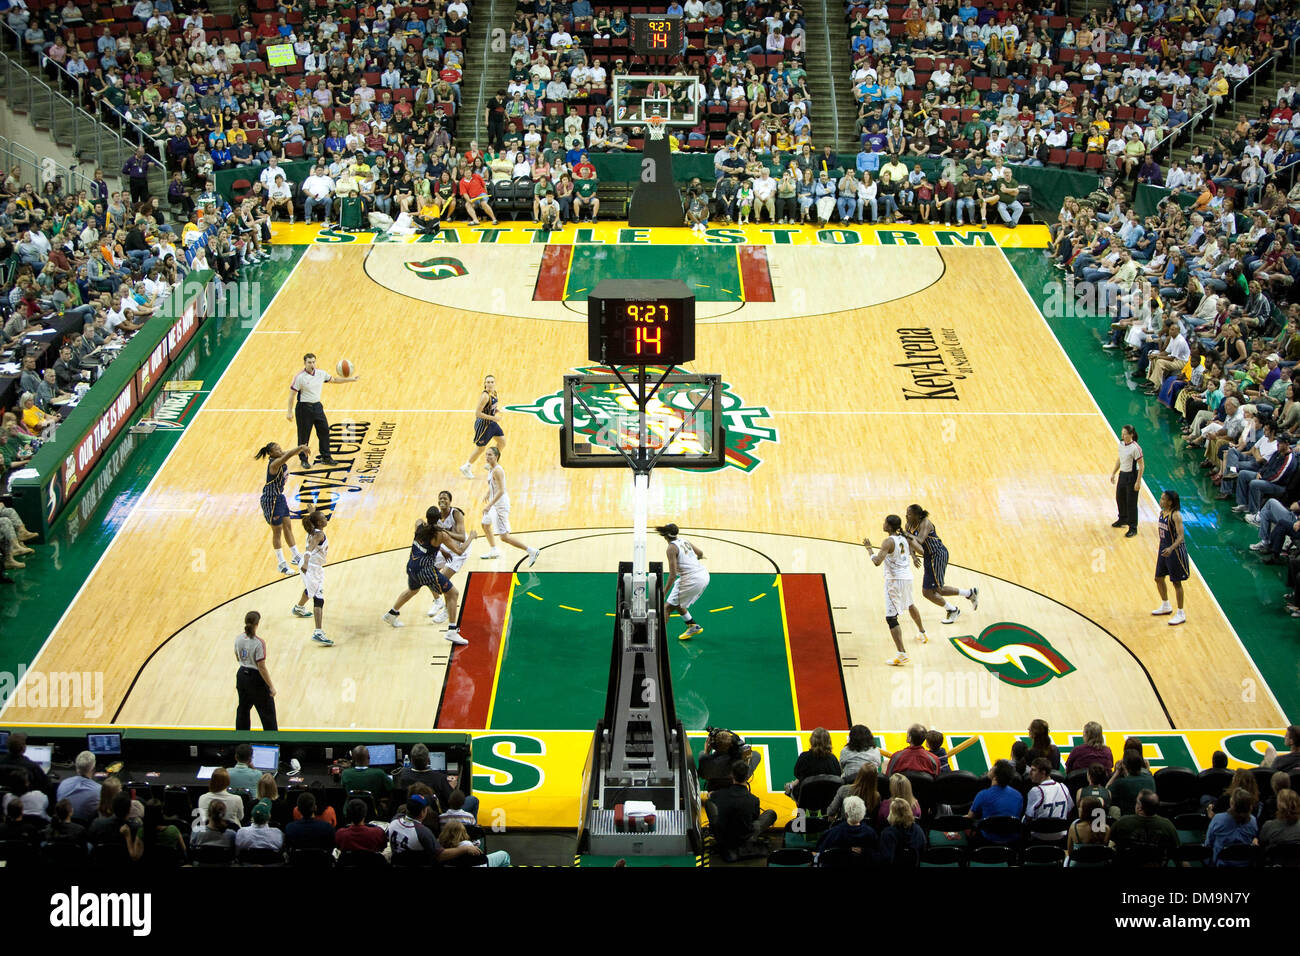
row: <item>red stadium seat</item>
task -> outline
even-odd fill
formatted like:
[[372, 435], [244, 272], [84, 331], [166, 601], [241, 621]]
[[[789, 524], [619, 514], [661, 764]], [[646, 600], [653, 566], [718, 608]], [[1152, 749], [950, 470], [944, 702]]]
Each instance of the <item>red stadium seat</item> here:
[[1068, 153], [1066, 149], [1052, 149], [1049, 152], [1048, 164], [1055, 166], [1066, 166]]
[[1083, 168], [1085, 164], [1085, 154], [1082, 150], [1072, 149], [1067, 154], [1066, 165], [1073, 168]]
[[1094, 152], [1086, 154], [1085, 168], [1099, 170], [1104, 168], [1105, 162], [1105, 158], [1104, 154]]

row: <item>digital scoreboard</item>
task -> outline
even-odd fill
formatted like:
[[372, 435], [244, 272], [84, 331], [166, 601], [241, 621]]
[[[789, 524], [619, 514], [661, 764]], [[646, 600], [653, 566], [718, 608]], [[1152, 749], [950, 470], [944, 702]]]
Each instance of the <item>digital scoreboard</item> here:
[[650, 14], [632, 14], [631, 19], [631, 30], [634, 53], [642, 55], [675, 55], [681, 53], [683, 46], [683, 21], [681, 17]]
[[588, 296], [589, 360], [608, 366], [635, 365], [678, 365], [693, 361], [695, 354], [695, 296], [684, 283], [677, 280], [602, 280]]

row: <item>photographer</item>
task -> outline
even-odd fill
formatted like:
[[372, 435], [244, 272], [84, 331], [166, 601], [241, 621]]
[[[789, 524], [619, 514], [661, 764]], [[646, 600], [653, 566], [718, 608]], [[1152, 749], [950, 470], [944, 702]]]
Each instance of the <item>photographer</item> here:
[[761, 759], [741, 736], [725, 729], [706, 727], [708, 736], [704, 751], [699, 758], [699, 773], [701, 780], [706, 781], [706, 789], [711, 790], [727, 787], [730, 783], [732, 775], [732, 764], [738, 761], [745, 763], [752, 773], [758, 766]]

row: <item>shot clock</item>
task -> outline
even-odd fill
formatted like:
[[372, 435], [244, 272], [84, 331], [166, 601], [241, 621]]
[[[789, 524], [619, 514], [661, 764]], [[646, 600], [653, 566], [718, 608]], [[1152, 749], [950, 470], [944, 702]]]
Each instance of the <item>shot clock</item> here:
[[683, 45], [683, 22], [681, 17], [650, 14], [632, 14], [631, 19], [631, 29], [634, 53], [641, 55], [675, 55], [681, 53]]
[[602, 280], [588, 296], [589, 360], [608, 366], [639, 365], [678, 365], [693, 361], [695, 354], [695, 298], [686, 285], [678, 280]]

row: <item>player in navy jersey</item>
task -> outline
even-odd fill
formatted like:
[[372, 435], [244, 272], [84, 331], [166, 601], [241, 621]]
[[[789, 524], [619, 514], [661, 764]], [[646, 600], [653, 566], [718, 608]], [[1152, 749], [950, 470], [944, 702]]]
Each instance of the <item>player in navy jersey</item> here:
[[494, 441], [497, 449], [505, 449], [505, 436], [498, 419], [500, 405], [494, 375], [487, 375], [484, 380], [482, 392], [476, 405], [474, 426], [473, 451], [460, 470], [464, 477], [473, 478], [473, 464], [484, 451], [490, 442]]
[[[1156, 585], [1163, 604], [1151, 613], [1157, 616], [1173, 614], [1168, 623], [1171, 627], [1185, 622], [1183, 582], [1190, 576], [1190, 565], [1185, 543], [1179, 496], [1175, 491], [1165, 489], [1160, 498], [1161, 511], [1158, 522], [1159, 536], [1159, 547], [1155, 575]], [[1176, 611], [1170, 606], [1166, 585], [1166, 577], [1172, 582], [1177, 605]]]
[[[400, 619], [400, 608], [423, 588], [428, 587], [435, 596], [441, 596], [445, 599], [449, 616], [454, 616], [458, 595], [450, 581], [436, 566], [439, 549], [445, 547], [462, 551], [469, 546], [469, 542], [456, 542], [445, 530], [437, 527], [440, 510], [435, 506], [428, 509], [425, 519], [416, 525], [406, 568], [407, 576], [407, 587], [396, 599], [388, 612], [383, 615], [383, 621], [394, 627], [401, 627], [405, 625]], [[458, 622], [452, 619], [444, 636], [451, 643], [460, 645], [469, 643], [459, 635]]]
[[297, 568], [301, 562], [301, 556], [297, 548], [291, 523], [285, 519], [292, 516], [284, 493], [286, 480], [288, 475], [287, 462], [297, 455], [306, 453], [307, 445], [301, 445], [285, 451], [277, 443], [271, 442], [262, 447], [255, 455], [255, 460], [268, 459], [265, 483], [261, 493], [260, 504], [265, 520], [271, 526], [273, 549], [279, 571], [283, 574], [294, 573], [281, 554], [281, 537], [290, 548], [292, 565]]
[[956, 622], [961, 610], [946, 600], [946, 596], [960, 596], [969, 600], [973, 610], [977, 610], [979, 598], [978, 588], [965, 589], [946, 586], [944, 580], [949, 558], [948, 550], [939, 537], [927, 511], [917, 504], [912, 504], [907, 508], [904, 535], [912, 545], [915, 551], [922, 554], [924, 567], [922, 597], [945, 609], [947, 616], [942, 623], [949, 624]]

